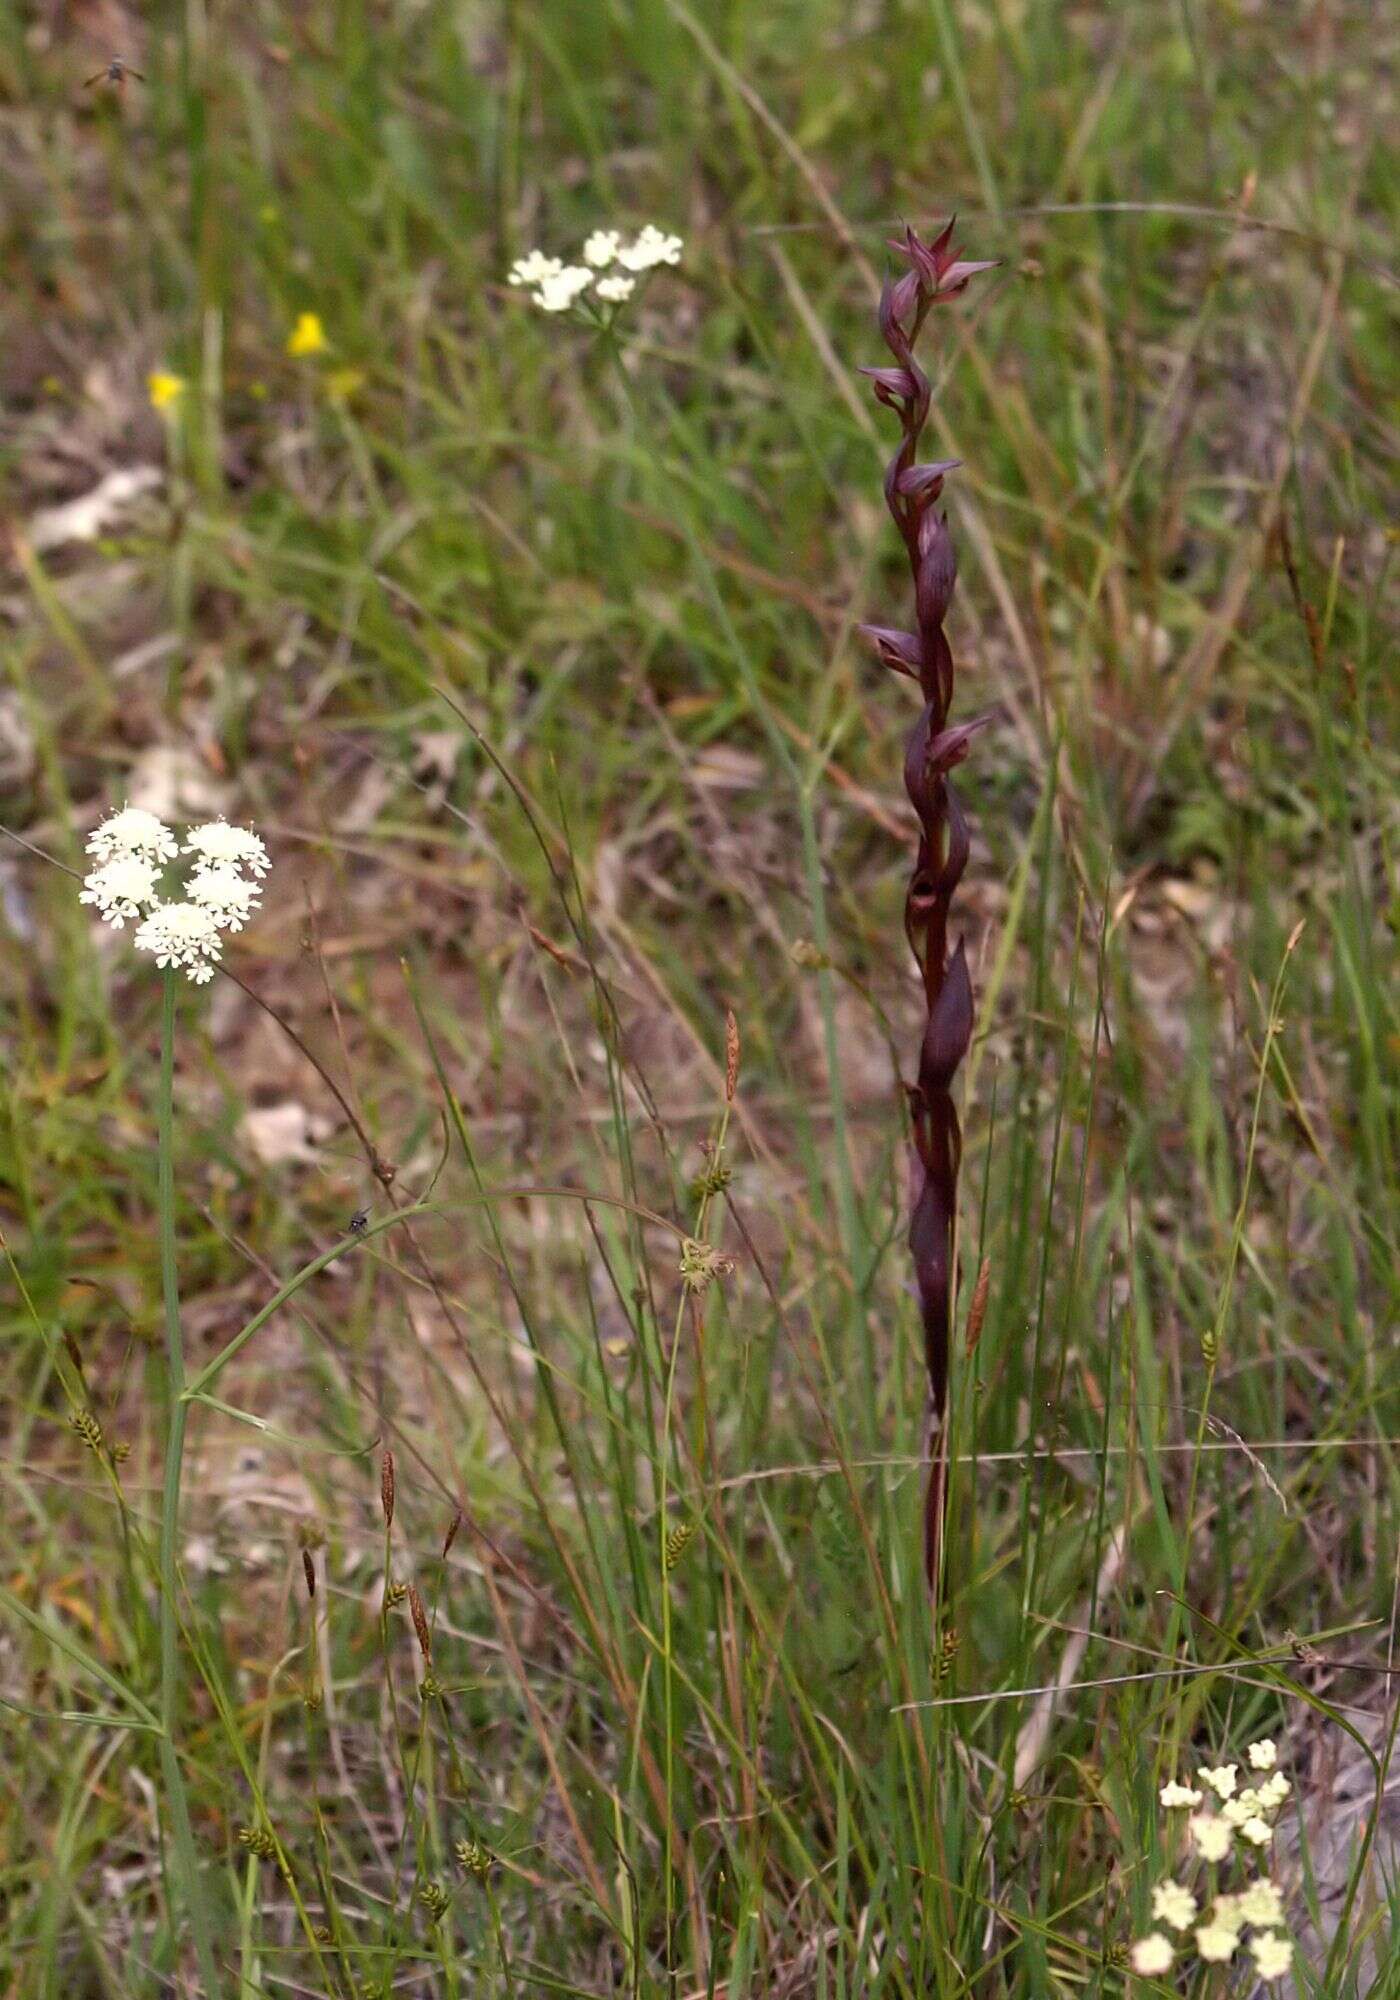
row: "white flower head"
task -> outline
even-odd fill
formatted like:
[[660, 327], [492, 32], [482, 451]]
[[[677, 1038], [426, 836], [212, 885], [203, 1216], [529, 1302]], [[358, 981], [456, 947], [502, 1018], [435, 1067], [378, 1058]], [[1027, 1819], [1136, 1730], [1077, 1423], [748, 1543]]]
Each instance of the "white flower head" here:
[[1152, 1918], [1173, 1930], [1182, 1931], [1189, 1927], [1197, 1912], [1197, 1900], [1190, 1890], [1171, 1879], [1157, 1885], [1153, 1890], [1152, 1903]]
[[1251, 1767], [1256, 1771], [1267, 1772], [1275, 1768], [1277, 1761], [1277, 1748], [1273, 1739], [1263, 1738], [1248, 1746], [1248, 1756]]
[[119, 858], [144, 859], [156, 864], [169, 860], [177, 853], [174, 837], [158, 816], [141, 808], [128, 806], [102, 821], [89, 837], [86, 844], [87, 851], [103, 862]]
[[1265, 1820], [1256, 1816], [1246, 1820], [1239, 1829], [1242, 1839], [1261, 1849], [1272, 1844], [1273, 1830]]
[[604, 269], [618, 259], [621, 248], [621, 237], [617, 230], [599, 230], [591, 233], [583, 245], [582, 254], [584, 262], [595, 269]]
[[1250, 1948], [1258, 1975], [1266, 1981], [1283, 1977], [1289, 1970], [1293, 1954], [1292, 1944], [1286, 1937], [1266, 1931], [1253, 1939]]
[[160, 904], [139, 926], [134, 939], [137, 948], [154, 956], [158, 966], [183, 969], [194, 983], [203, 984], [211, 978], [221, 950], [220, 929], [212, 913], [193, 901]]
[[615, 274], [598, 280], [596, 291], [598, 297], [611, 303], [621, 302], [630, 297], [635, 288], [635, 279], [621, 274]]
[[1167, 1808], [1194, 1807], [1201, 1803], [1203, 1796], [1201, 1791], [1180, 1784], [1174, 1781], [1170, 1781], [1161, 1788], [1159, 1796], [1162, 1805]]
[[558, 274], [563, 268], [561, 260], [547, 256], [536, 248], [525, 257], [515, 261], [510, 270], [508, 281], [512, 286], [537, 286]]
[[534, 304], [543, 311], [556, 313], [569, 310], [593, 281], [593, 272], [585, 266], [562, 266], [540, 281], [532, 296]]
[[80, 903], [95, 906], [103, 920], [119, 931], [127, 921], [139, 921], [144, 912], [158, 902], [157, 869], [152, 861], [134, 853], [119, 854], [88, 873], [79, 897]]
[[1201, 1782], [1212, 1789], [1222, 1799], [1227, 1799], [1233, 1796], [1237, 1787], [1237, 1765], [1231, 1764], [1213, 1768], [1204, 1768], [1199, 1773]]
[[271, 864], [264, 842], [250, 829], [232, 825], [221, 819], [194, 827], [185, 840], [184, 851], [198, 856], [200, 869], [225, 863], [232, 868], [245, 868], [258, 877], [266, 874]]
[[1275, 1771], [1255, 1793], [1260, 1806], [1264, 1810], [1274, 1810], [1286, 1800], [1292, 1789], [1289, 1781], [1281, 1772]]
[[1221, 1807], [1221, 1816], [1233, 1827], [1238, 1830], [1256, 1816], [1256, 1802], [1242, 1797], [1224, 1800]]
[[1202, 1960], [1212, 1963], [1226, 1963], [1232, 1958], [1240, 1940], [1238, 1930], [1212, 1922], [1197, 1929], [1195, 1934], [1197, 1950]]
[[1258, 1927], [1281, 1926], [1284, 1920], [1284, 1907], [1282, 1894], [1276, 1883], [1262, 1879], [1252, 1884], [1236, 1898], [1238, 1911], [1246, 1923]]
[[1148, 1977], [1164, 1974], [1170, 1969], [1174, 1954], [1174, 1948], [1169, 1938], [1161, 1933], [1152, 1933], [1133, 1944], [1130, 1951], [1130, 1961], [1135, 1972]]
[[191, 901], [209, 912], [220, 930], [240, 931], [259, 901], [262, 893], [259, 885], [241, 874], [229, 862], [200, 866], [188, 882], [188, 894]]
[[1190, 1833], [1197, 1851], [1207, 1863], [1223, 1861], [1232, 1851], [1234, 1831], [1226, 1820], [1212, 1814], [1194, 1814], [1189, 1822]]
[[1218, 1894], [1212, 1908], [1209, 1921], [1211, 1926], [1223, 1930], [1231, 1930], [1238, 1936], [1243, 1930], [1246, 1920], [1242, 1907], [1242, 1899], [1239, 1895]]
[[644, 272], [657, 266], [678, 264], [684, 247], [681, 237], [666, 234], [650, 223], [643, 228], [631, 244], [620, 247], [616, 257], [625, 270], [636, 273]]

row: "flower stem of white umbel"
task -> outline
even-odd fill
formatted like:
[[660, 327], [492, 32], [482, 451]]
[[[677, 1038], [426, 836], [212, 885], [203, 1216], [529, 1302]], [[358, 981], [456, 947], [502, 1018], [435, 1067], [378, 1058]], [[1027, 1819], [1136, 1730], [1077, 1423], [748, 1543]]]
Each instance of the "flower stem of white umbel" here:
[[[158, 1200], [161, 1267], [166, 1343], [166, 1427], [159, 1559], [160, 1581], [160, 1703], [162, 1780], [171, 1844], [170, 1879], [190, 1921], [203, 1994], [216, 2000], [222, 1989], [218, 1976], [210, 1922], [177, 1745], [180, 1701], [178, 1586], [179, 1509], [187, 1411], [176, 1258], [173, 1152], [173, 1089], [177, 970], [173, 966], [164, 971], [161, 1058], [158, 1098]], [[178, 1956], [178, 1910], [171, 1909], [172, 1938]]]

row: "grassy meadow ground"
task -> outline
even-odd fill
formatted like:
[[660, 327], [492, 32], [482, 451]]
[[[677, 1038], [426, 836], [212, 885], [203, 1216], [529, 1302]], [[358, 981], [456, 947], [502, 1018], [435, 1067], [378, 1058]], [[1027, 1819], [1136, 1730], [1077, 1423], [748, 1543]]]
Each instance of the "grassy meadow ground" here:
[[[24, 1997], [224, 1993], [861, 2000], [1256, 1990], [1246, 1964], [1149, 1981], [1124, 1962], [1180, 1841], [1158, 1786], [1272, 1735], [1295, 1787], [1273, 1847], [1308, 1995], [1396, 1994], [1398, 1594], [1396, 696], [1400, 22], [1367, 4], [1020, 0], [298, 0], [0, 4], [0, 823], [0, 1002], [4, 1505], [0, 1520], [0, 1988]], [[968, 1064], [947, 1600], [932, 1630], [918, 1562], [922, 1357], [904, 1247], [902, 1100], [920, 1017], [900, 921], [911, 825], [900, 776], [911, 694], [868, 657], [855, 623], [908, 619], [909, 581], [878, 488], [895, 429], [853, 370], [882, 359], [872, 311], [891, 226], [956, 210], [964, 253], [1002, 264], [928, 329], [962, 577], [951, 620], [962, 714], [997, 709], [963, 774], [975, 845], [959, 901], [980, 1007]], [[181, 988], [175, 1083], [175, 1216], [185, 1352], [198, 1370], [292, 1284], [193, 1410], [180, 1505], [178, 1754], [200, 1895], [193, 1915], [161, 1760], [158, 1535], [166, 1410], [156, 1136], [161, 979], [76, 902], [84, 837], [121, 800], [256, 823], [275, 857], [263, 908], [210, 988]], [[686, 240], [606, 343], [504, 285], [511, 258], [652, 220]], [[679, 1281], [687, 1235], [735, 1260], [703, 1294]], [[988, 1309], [972, 1352], [962, 1332], [984, 1258]], [[725, 1104], [725, 1010], [741, 1040], [738, 1093]], [[304, 311], [323, 322], [323, 353], [286, 352]], [[119, 50], [146, 79], [82, 87]], [[86, 1410], [120, 1455], [88, 1450], [70, 1420]], [[396, 1461], [392, 1534], [380, 1505], [383, 1449]], [[429, 1679], [403, 1586], [432, 1623]], [[152, 370], [188, 385], [156, 413]]]

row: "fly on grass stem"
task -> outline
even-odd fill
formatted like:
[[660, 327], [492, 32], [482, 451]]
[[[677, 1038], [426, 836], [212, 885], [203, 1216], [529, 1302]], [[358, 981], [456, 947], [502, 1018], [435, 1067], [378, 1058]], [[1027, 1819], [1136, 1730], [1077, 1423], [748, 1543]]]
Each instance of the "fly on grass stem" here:
[[85, 81], [83, 87], [88, 88], [104, 80], [118, 87], [122, 86], [128, 77], [144, 82], [146, 76], [130, 64], [121, 55], [113, 55], [104, 68], [95, 73]]

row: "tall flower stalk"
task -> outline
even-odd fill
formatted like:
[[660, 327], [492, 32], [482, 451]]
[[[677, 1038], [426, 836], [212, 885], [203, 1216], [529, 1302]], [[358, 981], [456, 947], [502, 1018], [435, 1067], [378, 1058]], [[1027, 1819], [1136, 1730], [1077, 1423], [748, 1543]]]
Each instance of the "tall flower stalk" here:
[[883, 287], [878, 314], [880, 332], [895, 365], [866, 369], [878, 401], [898, 415], [903, 433], [883, 479], [886, 503], [906, 546], [915, 588], [916, 630], [863, 626], [883, 665], [917, 683], [924, 703], [906, 742], [903, 778], [920, 826], [918, 851], [905, 903], [905, 932], [921, 974], [927, 1013], [914, 1084], [908, 1088], [912, 1146], [909, 1236], [922, 1320], [928, 1381], [924, 1555], [930, 1593], [939, 1593], [947, 1486], [947, 1433], [954, 1226], [962, 1139], [951, 1084], [972, 1038], [973, 998], [963, 942], [949, 950], [949, 907], [970, 853], [968, 824], [948, 777], [990, 716], [950, 725], [955, 666], [943, 626], [956, 580], [956, 558], [940, 498], [946, 478], [959, 461], [918, 462], [918, 447], [930, 412], [931, 386], [913, 351], [931, 307], [961, 293], [971, 278], [993, 266], [954, 258], [951, 221], [931, 244], [923, 243], [911, 227], [893, 246], [910, 267]]
[[[161, 1054], [157, 1102], [159, 1242], [166, 1352], [166, 1418], [159, 1550], [160, 1616], [160, 1760], [171, 1847], [171, 1878], [189, 1919], [203, 1994], [214, 2000], [222, 1989], [214, 1949], [214, 1937], [179, 1752], [182, 1700], [178, 1561], [184, 1453], [191, 1389], [187, 1386], [178, 1287], [174, 1160], [174, 1073], [178, 976], [198, 987], [209, 983], [221, 960], [224, 934], [241, 930], [256, 909], [270, 862], [262, 840], [250, 829], [215, 820], [191, 829], [182, 846], [155, 813], [128, 805], [102, 822], [86, 842], [92, 863], [79, 898], [117, 932], [132, 923], [136, 950], [154, 959], [163, 972]], [[167, 895], [167, 876], [182, 875], [178, 896]]]
[[215, 1963], [211, 1929], [178, 1747], [181, 1698], [178, 1602], [178, 1533], [184, 1450], [188, 1411], [177, 1277], [173, 1153], [173, 1089], [177, 970], [171, 965], [164, 971], [161, 1060], [158, 1100], [158, 1197], [161, 1271], [166, 1347], [166, 1428], [159, 1554], [160, 1590], [160, 1755], [172, 1841], [172, 1872], [188, 1911], [202, 1982], [212, 1997], [221, 1990]]

